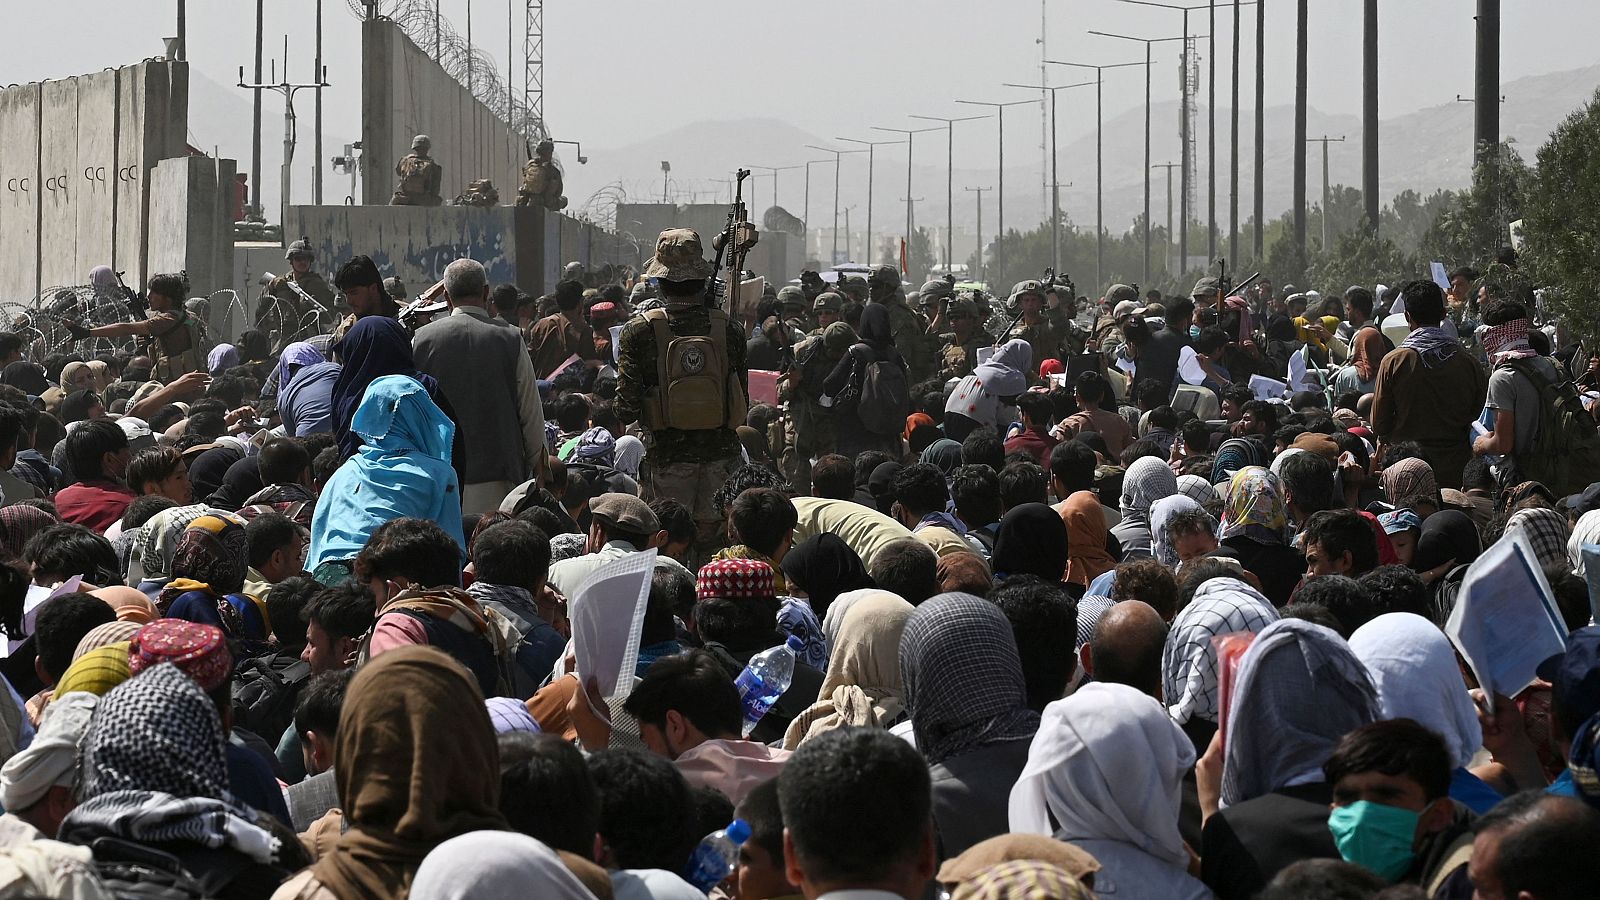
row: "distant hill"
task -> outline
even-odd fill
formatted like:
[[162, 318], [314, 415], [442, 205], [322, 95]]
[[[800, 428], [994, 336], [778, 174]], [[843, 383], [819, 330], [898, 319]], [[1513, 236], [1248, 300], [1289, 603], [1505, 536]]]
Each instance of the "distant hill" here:
[[[585, 147], [590, 163], [581, 167], [566, 161], [567, 192], [576, 211], [594, 191], [620, 181], [632, 201], [660, 200], [662, 160], [670, 161], [678, 189], [692, 183], [700, 202], [720, 201], [728, 195], [707, 179], [728, 176], [737, 166], [789, 164], [826, 157], [806, 144], [841, 145], [772, 117], [700, 122], [614, 149]], [[1380, 188], [1384, 203], [1408, 187], [1422, 193], [1464, 187], [1470, 179], [1473, 104], [1453, 100], [1380, 121]], [[1502, 130], [1529, 162], [1552, 130], [1600, 88], [1599, 65], [1508, 82], [1503, 87]], [[1143, 109], [1137, 108], [1112, 118], [1105, 124], [1105, 224], [1112, 231], [1128, 227], [1143, 204]], [[1095, 216], [1095, 143], [1092, 125], [1063, 115], [1060, 130], [1060, 174], [1063, 206], [1073, 221], [1092, 226]], [[1029, 130], [1030, 117], [1021, 116], [1014, 130], [1008, 122], [1007, 225], [1015, 227], [1040, 221], [1045, 213], [1036, 129]], [[1277, 106], [1266, 109], [1265, 206], [1269, 220], [1291, 207], [1293, 106]], [[1346, 137], [1329, 146], [1330, 181], [1335, 184], [1360, 185], [1360, 117], [1327, 114], [1308, 109], [1308, 135]], [[918, 208], [918, 219], [944, 221], [945, 151], [938, 134], [918, 141], [913, 190], [927, 199]], [[878, 232], [892, 230], [883, 223], [903, 221], [905, 181], [903, 147], [880, 148], [874, 191]], [[1168, 101], [1152, 107], [1152, 163], [1178, 160], [1178, 102]], [[840, 178], [841, 204], [858, 206], [852, 224], [859, 228], [865, 217], [866, 168], [864, 154], [847, 157]], [[1241, 109], [1240, 222], [1249, 218], [1253, 202], [1253, 108]], [[1228, 217], [1228, 109], [1217, 109], [1217, 220], [1225, 231]], [[965, 185], [995, 183], [993, 167], [955, 170], [957, 228], [971, 226], [975, 196], [959, 189]], [[830, 164], [812, 166], [811, 204], [814, 221], [831, 220], [834, 174]], [[1206, 217], [1206, 109], [1197, 112], [1195, 219]], [[801, 216], [804, 169], [779, 172], [782, 205]], [[1308, 147], [1307, 200], [1318, 203], [1321, 191], [1321, 148], [1314, 143]], [[1166, 218], [1165, 174], [1152, 172], [1151, 210], [1157, 224]], [[756, 214], [772, 204], [772, 177], [758, 171]], [[993, 194], [986, 194], [985, 229], [993, 229]]]

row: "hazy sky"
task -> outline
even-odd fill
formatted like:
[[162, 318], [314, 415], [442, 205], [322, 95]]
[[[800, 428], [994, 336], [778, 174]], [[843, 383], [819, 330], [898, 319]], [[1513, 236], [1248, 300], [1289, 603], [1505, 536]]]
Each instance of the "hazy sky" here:
[[[759, 116], [786, 120], [817, 135], [871, 137], [870, 125], [912, 126], [911, 113], [953, 116], [975, 111], [954, 99], [1003, 100], [1027, 96], [1000, 83], [1039, 81], [1041, 11], [1051, 58], [1109, 63], [1143, 58], [1143, 45], [1086, 35], [1088, 28], [1161, 38], [1181, 32], [1181, 13], [1105, 0], [993, 0], [809, 0], [803, 3], [708, 1], [666, 3], [641, 0], [550, 0], [545, 11], [546, 118], [557, 137], [581, 140], [590, 157], [694, 121]], [[162, 52], [161, 37], [174, 33], [175, 0], [54, 0], [30, 6], [26, 22], [12, 20], [36, 38], [12, 40], [0, 58], [0, 84], [62, 77], [130, 63]], [[1473, 0], [1383, 0], [1381, 7], [1381, 110], [1385, 117], [1444, 102], [1473, 89]], [[1593, 0], [1514, 0], [1503, 5], [1502, 80], [1575, 68], [1600, 60], [1592, 38], [1600, 32], [1600, 2]], [[1311, 0], [1309, 102], [1325, 112], [1359, 112], [1361, 0]], [[195, 0], [189, 3], [189, 58], [197, 71], [230, 86], [251, 59], [255, 4], [249, 0]], [[324, 0], [327, 131], [347, 136], [359, 133], [359, 24], [347, 0]], [[266, 5], [267, 55], [280, 56], [284, 32], [294, 35], [291, 62], [295, 79], [310, 80], [315, 0], [270, 0]], [[1293, 102], [1294, 8], [1293, 0], [1267, 0], [1267, 103]], [[471, 4], [474, 40], [506, 67], [508, 0], [476, 0]], [[1145, 80], [1135, 68], [1105, 73], [1106, 116], [1141, 104]], [[992, 130], [957, 127], [956, 164], [982, 165], [992, 151]], [[1062, 136], [1080, 121], [1093, 128], [1093, 91], [1081, 90], [1061, 94]], [[1176, 42], [1157, 45], [1154, 97], [1177, 96]], [[1241, 103], [1252, 107], [1255, 6], [1245, 6]], [[277, 165], [282, 102], [269, 94], [264, 128], [265, 166]], [[516, 86], [522, 86], [522, 0], [512, 0]], [[210, 133], [206, 121], [190, 121], [195, 143], [236, 145], [239, 136]], [[1217, 55], [1230, 54], [1232, 8], [1218, 7]], [[1038, 140], [1038, 118], [1015, 108], [1019, 145]], [[467, 0], [441, 0], [444, 15], [465, 32]], [[1045, 76], [1057, 85], [1085, 80], [1088, 73], [1051, 65]], [[301, 139], [309, 144], [310, 99], [301, 94]], [[1207, 33], [1204, 3], [1189, 16], [1192, 33]], [[1218, 105], [1226, 108], [1229, 87], [1226, 66], [1217, 78]]]

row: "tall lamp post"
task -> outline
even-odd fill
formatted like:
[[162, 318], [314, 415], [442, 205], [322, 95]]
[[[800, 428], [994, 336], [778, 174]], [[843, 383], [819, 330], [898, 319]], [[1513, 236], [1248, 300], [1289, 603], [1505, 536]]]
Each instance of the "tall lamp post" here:
[[[977, 259], [984, 278], [987, 279], [987, 272], [983, 262], [982, 221], [982, 196], [985, 191], [993, 191], [988, 187], [965, 187], [963, 190], [976, 193], [976, 217]], [[969, 277], [973, 274], [969, 272]]]
[[988, 118], [987, 114], [961, 117], [945, 117], [912, 115], [909, 117], [922, 120], [944, 122], [947, 132], [947, 228], [945, 238], [945, 268], [948, 273], [953, 265], [952, 252], [953, 222], [953, 123]]
[[909, 141], [869, 141], [865, 140], [839, 137], [837, 140], [866, 146], [869, 157], [869, 174], [867, 194], [867, 216], [866, 229], [868, 249], [867, 260], [870, 263], [873, 228], [875, 154], [875, 147], [881, 145], [898, 145]]
[[901, 134], [906, 136], [907, 148], [907, 167], [906, 196], [907, 212], [905, 241], [906, 253], [910, 252], [914, 228], [914, 200], [910, 199], [912, 195], [912, 181], [914, 146], [914, 135], [939, 130], [935, 127], [912, 129], [882, 126], [871, 126], [872, 130]]
[[1146, 52], [1144, 164], [1145, 173], [1144, 188], [1143, 281], [1148, 284], [1150, 279], [1151, 215], [1150, 207], [1151, 193], [1150, 173], [1153, 168], [1151, 161], [1151, 91], [1153, 71], [1152, 64], [1152, 44], [1160, 42], [1183, 40], [1182, 36], [1148, 39], [1122, 34], [1090, 30], [1090, 34], [1144, 43]]
[[1001, 102], [964, 100], [955, 100], [960, 104], [986, 106], [995, 108], [998, 122], [997, 132], [998, 143], [997, 187], [996, 191], [997, 207], [996, 232], [997, 238], [994, 266], [998, 271], [1005, 272], [1002, 262], [1004, 231], [1004, 112], [1006, 107], [1026, 104], [1041, 103], [1040, 99]]
[[809, 148], [834, 154], [835, 170], [834, 199], [832, 263], [838, 265], [838, 245], [839, 241], [838, 222], [840, 209], [839, 205], [840, 159], [843, 155], [865, 151], [855, 150], [842, 150], [807, 144]]
[[1060, 270], [1060, 253], [1059, 236], [1060, 216], [1057, 141], [1056, 95], [1059, 90], [1087, 86], [1095, 82], [1083, 82], [1068, 85], [1052, 86], [1005, 83], [1004, 86], [1034, 91], [1048, 91], [1050, 96], [1051, 166], [1050, 176], [1052, 203], [1052, 268]]
[[[765, 171], [773, 178], [774, 184], [773, 183], [774, 192], [772, 206], [779, 206], [778, 179], [779, 177], [778, 172], [802, 168], [802, 163], [793, 165], [780, 167], [760, 166], [749, 166], [748, 168]], [[756, 205], [752, 198], [752, 208]]]
[[1103, 73], [1104, 69], [1134, 66], [1150, 66], [1148, 60], [1112, 64], [1094, 65], [1065, 61], [1045, 60], [1050, 64], [1089, 69], [1093, 69], [1096, 73], [1094, 84], [1096, 88], [1096, 200], [1097, 219], [1096, 262], [1096, 290], [1103, 290], [1105, 286], [1102, 275], [1104, 230], [1103, 221], [1103, 112], [1102, 95]]

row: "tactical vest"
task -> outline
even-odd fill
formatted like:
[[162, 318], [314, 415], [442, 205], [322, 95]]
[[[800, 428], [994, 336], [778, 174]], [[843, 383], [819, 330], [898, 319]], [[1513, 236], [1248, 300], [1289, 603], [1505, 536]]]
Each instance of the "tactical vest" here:
[[407, 156], [401, 162], [404, 172], [401, 178], [399, 188], [400, 192], [410, 195], [424, 196], [428, 190], [427, 179], [426, 175], [429, 161], [413, 156]]
[[647, 390], [645, 408], [646, 424], [651, 430], [666, 429], [693, 431], [733, 428], [744, 424], [747, 411], [744, 393], [730, 362], [727, 345], [728, 315], [720, 310], [709, 310], [710, 335], [673, 335], [665, 310], [655, 309], [643, 314], [652, 327], [657, 349], [657, 385]]

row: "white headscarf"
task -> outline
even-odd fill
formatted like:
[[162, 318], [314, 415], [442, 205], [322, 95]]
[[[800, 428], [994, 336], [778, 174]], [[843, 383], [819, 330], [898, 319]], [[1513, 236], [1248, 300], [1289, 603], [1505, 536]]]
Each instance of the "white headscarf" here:
[[1171, 520], [1180, 513], [1203, 508], [1200, 504], [1187, 495], [1179, 493], [1157, 501], [1150, 507], [1150, 516], [1152, 536], [1152, 553], [1155, 559], [1170, 568], [1176, 568], [1179, 563], [1178, 553], [1170, 536], [1167, 527]]
[[97, 695], [81, 691], [75, 691], [56, 698], [47, 708], [32, 743], [14, 755], [0, 767], [0, 801], [8, 811], [15, 812], [26, 809], [41, 800], [52, 786], [72, 787], [75, 783], [78, 765], [79, 746], [99, 699]]
[[1594, 510], [1583, 514], [1574, 525], [1567, 543], [1567, 552], [1574, 574], [1584, 578], [1586, 570], [1581, 547], [1586, 544], [1600, 544], [1600, 510]]
[[842, 593], [829, 605], [822, 624], [825, 637], [830, 649], [830, 655], [838, 642], [839, 634], [845, 614], [857, 601], [874, 596], [885, 596], [897, 599], [904, 599], [891, 592], [873, 588], [864, 588]]
[[1181, 781], [1196, 759], [1192, 743], [1153, 699], [1130, 686], [1098, 682], [1085, 685], [1070, 697], [1048, 704], [1030, 748], [1027, 763], [1010, 793], [1009, 822], [1012, 833], [1052, 834], [1051, 816], [1059, 826], [1054, 834], [1062, 840], [1108, 840], [1128, 844], [1178, 867], [1187, 866], [1188, 858], [1178, 826]]
[[1275, 457], [1271, 463], [1269, 469], [1273, 475], [1281, 479], [1283, 464], [1287, 459], [1294, 455], [1301, 453], [1310, 452], [1303, 449], [1290, 447], [1286, 449]]
[[793, 750], [812, 737], [843, 727], [888, 727], [896, 722], [904, 708], [904, 692], [897, 650], [913, 607], [903, 599], [880, 591], [852, 603], [839, 621], [838, 632], [831, 644], [826, 674], [817, 702], [794, 719], [785, 733], [784, 748]]
[[1136, 519], [1147, 523], [1150, 507], [1157, 501], [1178, 493], [1177, 479], [1166, 462], [1156, 457], [1142, 457], [1131, 465], [1124, 474], [1122, 494], [1120, 500], [1120, 510], [1125, 522]]
[[522, 834], [504, 831], [474, 831], [444, 841], [427, 854], [418, 868], [409, 893], [414, 900], [475, 900], [479, 898], [538, 897], [544, 900], [593, 900], [593, 895], [564, 864], [558, 854], [540, 841]]
[[1163, 695], [1172, 719], [1182, 726], [1195, 717], [1212, 722], [1218, 721], [1218, 661], [1213, 639], [1223, 635], [1246, 632], [1258, 633], [1278, 619], [1277, 611], [1266, 598], [1243, 581], [1232, 578], [1214, 578], [1202, 584], [1196, 591], [1191, 601], [1175, 618], [1167, 637], [1162, 656]]
[[1349, 642], [1352, 650], [1366, 669], [1376, 689], [1382, 716], [1386, 719], [1411, 718], [1440, 735], [1450, 749], [1455, 767], [1465, 766], [1481, 746], [1483, 738], [1475, 707], [1459, 669], [1451, 641], [1437, 626], [1420, 616], [1409, 613], [1389, 613], [1376, 617], [1355, 631]]
[[645, 455], [645, 447], [640, 439], [631, 435], [626, 435], [616, 440], [614, 451], [615, 457], [613, 466], [617, 471], [634, 479], [639, 479], [641, 463]]

